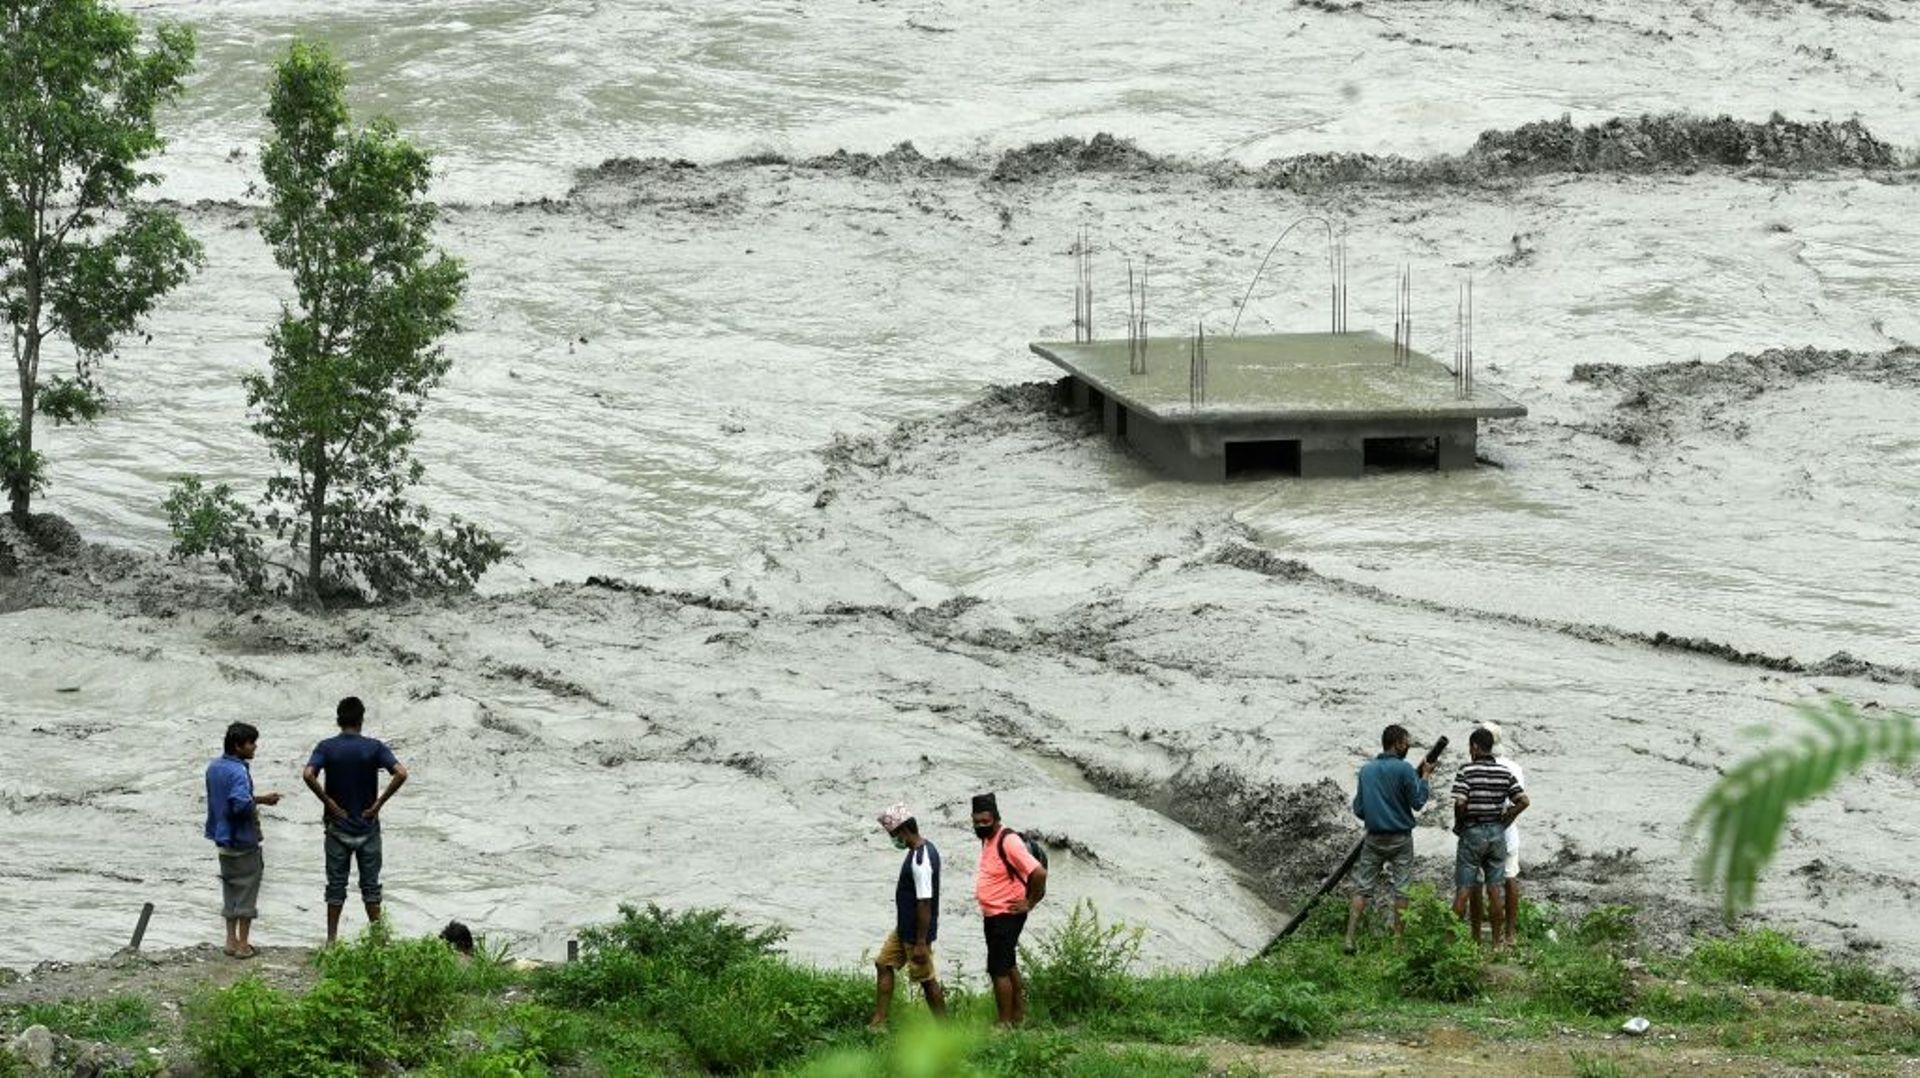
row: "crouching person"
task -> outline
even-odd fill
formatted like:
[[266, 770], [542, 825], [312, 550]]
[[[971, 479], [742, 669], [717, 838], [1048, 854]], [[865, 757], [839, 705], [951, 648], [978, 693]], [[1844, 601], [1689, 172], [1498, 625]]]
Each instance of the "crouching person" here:
[[936, 975], [933, 950], [938, 928], [941, 862], [937, 847], [920, 835], [916, 820], [904, 804], [896, 803], [881, 813], [878, 820], [898, 849], [906, 850], [895, 888], [895, 928], [887, 934], [876, 960], [876, 1007], [869, 1026], [878, 1029], [886, 1024], [895, 987], [896, 971], [904, 966], [912, 982], [920, 985], [930, 1012], [936, 1017], [945, 1017], [945, 995]]

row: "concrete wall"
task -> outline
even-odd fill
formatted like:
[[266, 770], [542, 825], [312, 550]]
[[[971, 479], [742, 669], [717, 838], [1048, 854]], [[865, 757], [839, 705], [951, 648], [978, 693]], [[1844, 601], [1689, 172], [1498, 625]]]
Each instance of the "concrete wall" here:
[[1135, 450], [1166, 475], [1189, 481], [1218, 482], [1226, 479], [1226, 445], [1237, 442], [1299, 441], [1302, 478], [1358, 477], [1363, 475], [1366, 439], [1435, 438], [1438, 447], [1437, 466], [1442, 472], [1474, 467], [1478, 421], [1472, 419], [1384, 420], [1184, 424], [1164, 421], [1133, 411], [1074, 377], [1069, 396], [1076, 409], [1098, 412], [1104, 432]]

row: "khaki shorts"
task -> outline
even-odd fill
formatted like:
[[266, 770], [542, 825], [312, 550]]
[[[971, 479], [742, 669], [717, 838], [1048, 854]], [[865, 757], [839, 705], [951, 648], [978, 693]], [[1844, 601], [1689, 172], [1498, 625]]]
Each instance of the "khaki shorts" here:
[[925, 962], [915, 961], [911, 956], [911, 952], [902, 942], [897, 931], [890, 931], [884, 941], [875, 962], [877, 966], [890, 969], [907, 968], [909, 979], [915, 983], [922, 983], [936, 979], [934, 948], [929, 945]]

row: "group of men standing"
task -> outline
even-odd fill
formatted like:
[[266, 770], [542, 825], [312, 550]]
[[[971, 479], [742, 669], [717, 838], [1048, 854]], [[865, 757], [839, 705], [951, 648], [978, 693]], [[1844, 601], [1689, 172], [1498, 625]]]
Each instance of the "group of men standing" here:
[[[351, 869], [357, 865], [362, 899], [370, 922], [380, 919], [382, 852], [379, 816], [383, 807], [407, 780], [408, 772], [384, 742], [363, 735], [365, 707], [357, 697], [346, 697], [336, 707], [338, 734], [318, 742], [302, 772], [303, 781], [323, 807], [326, 922], [328, 943], [336, 939]], [[260, 731], [241, 721], [227, 727], [221, 755], [206, 768], [207, 813], [204, 833], [217, 847], [226, 931], [225, 953], [240, 960], [255, 956], [249, 935], [265, 870], [258, 807], [278, 805], [282, 797], [278, 792], [256, 793], [250, 763], [257, 751]], [[380, 790], [379, 773], [392, 774], [384, 790]]]
[[[993, 792], [972, 798], [972, 827], [981, 844], [975, 875], [975, 896], [983, 917], [987, 973], [992, 981], [999, 1025], [1019, 1025], [1026, 1019], [1026, 988], [1017, 965], [1018, 942], [1029, 913], [1046, 895], [1047, 868], [1020, 834], [1003, 825]], [[904, 803], [894, 803], [879, 814], [878, 821], [897, 847], [906, 851], [895, 888], [895, 925], [885, 938], [875, 959], [877, 984], [875, 1011], [870, 1024], [878, 1028], [886, 1023], [896, 983], [896, 971], [904, 967], [911, 981], [920, 986], [930, 1011], [937, 1017], [945, 1015], [945, 995], [937, 977], [933, 948], [938, 932], [941, 867], [939, 849], [921, 834], [916, 818]]]
[[[349, 696], [335, 708], [339, 733], [317, 744], [301, 774], [323, 809], [327, 941], [337, 938], [351, 868], [357, 865], [361, 895], [370, 922], [381, 917], [381, 811], [409, 776], [386, 743], [364, 735], [365, 706]], [[1499, 729], [1489, 723], [1469, 736], [1471, 758], [1451, 784], [1457, 836], [1454, 911], [1471, 919], [1475, 941], [1481, 939], [1481, 895], [1495, 946], [1514, 941], [1519, 894], [1518, 837], [1514, 821], [1530, 804], [1518, 765], [1494, 752]], [[1349, 954], [1368, 899], [1384, 877], [1391, 886], [1396, 933], [1413, 869], [1415, 816], [1429, 802], [1433, 759], [1409, 765], [1410, 735], [1397, 723], [1382, 731], [1382, 752], [1360, 769], [1352, 811], [1367, 827], [1356, 864], [1346, 941]], [[1029, 912], [1046, 896], [1047, 866], [1019, 833], [1003, 826], [994, 793], [972, 798], [972, 826], [980, 847], [975, 874], [975, 897], [983, 918], [986, 963], [1001, 1025], [1019, 1025], [1026, 1017], [1026, 987], [1018, 967], [1018, 944]], [[254, 956], [250, 933], [264, 872], [259, 807], [279, 804], [279, 792], [255, 793], [251, 766], [261, 733], [249, 723], [233, 723], [226, 732], [222, 755], [208, 764], [205, 836], [217, 845], [226, 932], [225, 953], [241, 960]], [[879, 814], [879, 823], [904, 855], [896, 883], [895, 922], [875, 957], [877, 988], [873, 1025], [886, 1023], [898, 971], [904, 967], [935, 1015], [945, 1014], [945, 997], [935, 966], [941, 884], [942, 857], [905, 804], [895, 803]], [[378, 777], [383, 770], [392, 776], [382, 791]]]
[[[1487, 722], [1474, 730], [1469, 738], [1470, 760], [1455, 775], [1451, 789], [1456, 847], [1453, 907], [1457, 915], [1469, 919], [1474, 940], [1480, 942], [1483, 908], [1493, 946], [1511, 945], [1516, 935], [1519, 898], [1519, 838], [1515, 821], [1530, 805], [1518, 764], [1495, 754], [1499, 727]], [[1367, 828], [1354, 869], [1355, 892], [1351, 900], [1345, 943], [1347, 954], [1355, 952], [1357, 929], [1368, 899], [1385, 875], [1393, 896], [1394, 931], [1398, 933], [1413, 869], [1415, 816], [1430, 800], [1429, 780], [1437, 762], [1430, 757], [1416, 767], [1406, 761], [1411, 735], [1397, 723], [1382, 731], [1382, 752], [1360, 768], [1353, 810]]]

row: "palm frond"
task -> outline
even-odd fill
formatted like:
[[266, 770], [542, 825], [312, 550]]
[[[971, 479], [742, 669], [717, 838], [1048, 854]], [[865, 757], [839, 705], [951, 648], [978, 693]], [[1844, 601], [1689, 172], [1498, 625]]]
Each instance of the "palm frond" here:
[[1920, 720], [1910, 713], [1893, 713], [1881, 718], [1868, 718], [1847, 701], [1835, 699], [1820, 703], [1802, 703], [1794, 706], [1812, 728], [1796, 742], [1763, 750], [1727, 771], [1696, 808], [1689, 821], [1689, 833], [1706, 837], [1695, 864], [1695, 878], [1704, 888], [1721, 892], [1724, 913], [1731, 918], [1752, 906], [1759, 876], [1774, 856], [1793, 808], [1825, 794], [1846, 778], [1877, 761], [1904, 766], [1920, 755]]

